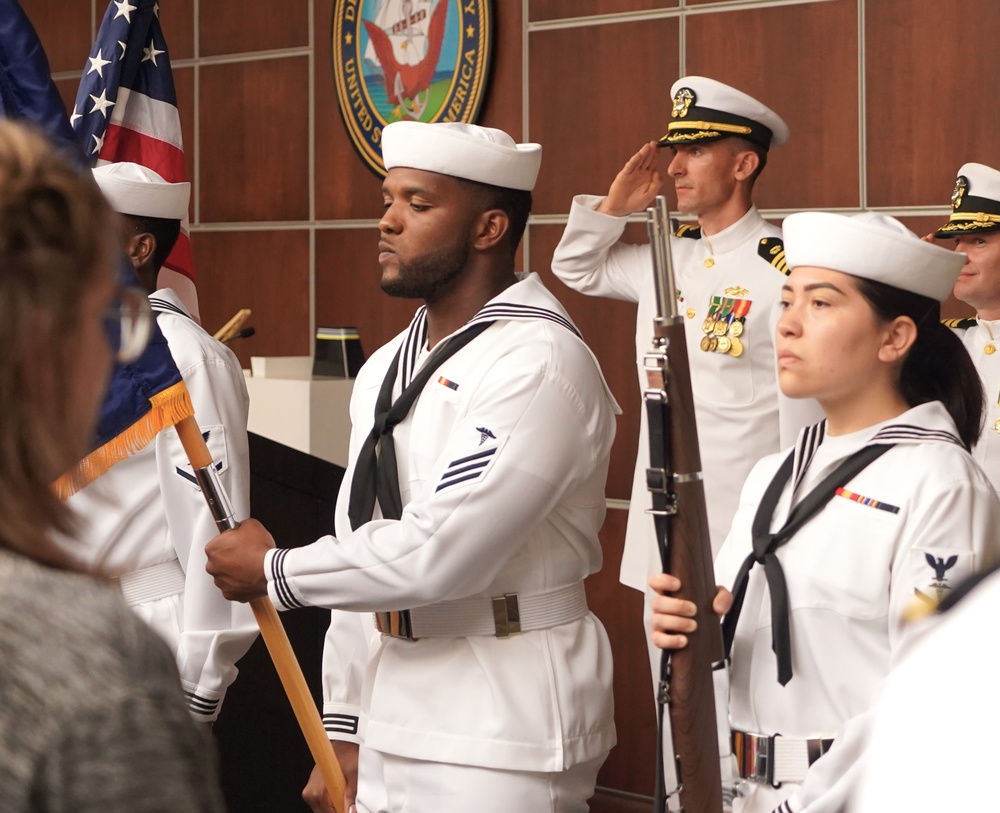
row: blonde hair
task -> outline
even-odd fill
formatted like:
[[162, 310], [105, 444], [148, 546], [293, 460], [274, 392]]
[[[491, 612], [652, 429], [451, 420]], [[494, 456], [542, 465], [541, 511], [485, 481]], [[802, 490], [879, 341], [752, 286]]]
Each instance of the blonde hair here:
[[26, 124], [0, 120], [0, 544], [46, 563], [68, 565], [51, 539], [52, 532], [68, 533], [72, 528], [70, 509], [56, 497], [50, 485], [66, 461], [80, 432], [70, 395], [71, 365], [67, 338], [80, 321], [80, 303], [85, 292], [112, 271], [117, 238], [114, 216], [88, 171], [57, 150], [41, 133]]

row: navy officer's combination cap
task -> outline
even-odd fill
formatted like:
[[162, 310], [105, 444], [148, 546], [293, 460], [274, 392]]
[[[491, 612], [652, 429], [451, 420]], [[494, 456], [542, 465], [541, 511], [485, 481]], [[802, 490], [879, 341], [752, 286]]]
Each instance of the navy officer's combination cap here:
[[668, 131], [657, 143], [661, 147], [710, 142], [730, 137], [741, 137], [765, 149], [785, 143], [789, 137], [789, 127], [775, 112], [749, 95], [715, 80], [699, 76], [686, 76], [677, 80], [671, 88], [672, 108]]
[[939, 238], [955, 237], [964, 234], [991, 232], [1000, 229], [1000, 171], [979, 163], [967, 163], [960, 168], [951, 200], [952, 212], [947, 222], [936, 231], [935, 236]]

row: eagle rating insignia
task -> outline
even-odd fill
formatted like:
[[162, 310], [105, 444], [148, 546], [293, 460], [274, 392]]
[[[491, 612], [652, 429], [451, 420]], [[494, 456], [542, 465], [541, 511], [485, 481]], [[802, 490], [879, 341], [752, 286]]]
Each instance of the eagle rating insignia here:
[[491, 0], [335, 0], [332, 25], [333, 70], [339, 109], [353, 145], [367, 166], [380, 177], [386, 175], [380, 147], [382, 128], [398, 120], [474, 122], [484, 100], [492, 53], [493, 13]]

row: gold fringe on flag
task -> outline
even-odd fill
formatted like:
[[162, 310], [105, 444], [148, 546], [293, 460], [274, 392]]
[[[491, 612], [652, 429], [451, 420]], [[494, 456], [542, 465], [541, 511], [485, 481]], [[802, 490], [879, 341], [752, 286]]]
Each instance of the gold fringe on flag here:
[[182, 381], [150, 397], [150, 411], [123, 432], [92, 452], [56, 481], [53, 486], [59, 499], [64, 501], [111, 469], [114, 465], [139, 451], [149, 444], [159, 432], [193, 415], [194, 410], [186, 385]]

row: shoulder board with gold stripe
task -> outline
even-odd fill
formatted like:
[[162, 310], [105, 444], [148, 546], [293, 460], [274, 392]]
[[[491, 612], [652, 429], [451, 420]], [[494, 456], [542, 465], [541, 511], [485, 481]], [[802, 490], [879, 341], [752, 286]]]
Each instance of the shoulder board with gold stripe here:
[[971, 328], [977, 324], [977, 320], [974, 318], [970, 318], [952, 318], [942, 319], [941, 322], [946, 327], [955, 329], [964, 330]]
[[783, 241], [780, 237], [767, 237], [760, 240], [758, 246], [758, 253], [760, 257], [769, 263], [786, 276], [790, 273], [786, 263]]
[[689, 224], [677, 224], [677, 221], [674, 221], [675, 228], [673, 232], [673, 236], [695, 239], [700, 239], [702, 235], [701, 232], [701, 227]]

